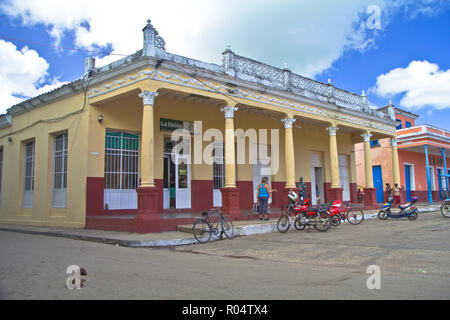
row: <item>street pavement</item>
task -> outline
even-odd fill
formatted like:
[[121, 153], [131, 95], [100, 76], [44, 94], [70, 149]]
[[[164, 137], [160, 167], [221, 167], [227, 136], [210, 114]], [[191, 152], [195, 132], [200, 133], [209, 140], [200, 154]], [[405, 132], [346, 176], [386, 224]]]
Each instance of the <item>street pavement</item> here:
[[[347, 223], [323, 233], [312, 229], [299, 232], [293, 229], [285, 234], [276, 232], [238, 237], [232, 240], [215, 241], [207, 244], [196, 244], [158, 248], [135, 248], [35, 234], [0, 231], [0, 298], [5, 299], [277, 299], [450, 299], [450, 219], [446, 219], [438, 211], [420, 214], [416, 222], [405, 219], [381, 221], [377, 219], [364, 221], [361, 225], [354, 226]], [[69, 265], [78, 265], [87, 269], [86, 286], [79, 290], [69, 290], [66, 286], [66, 270]], [[380, 270], [380, 289], [368, 289], [367, 281], [371, 274], [367, 273], [367, 268], [375, 264]]]

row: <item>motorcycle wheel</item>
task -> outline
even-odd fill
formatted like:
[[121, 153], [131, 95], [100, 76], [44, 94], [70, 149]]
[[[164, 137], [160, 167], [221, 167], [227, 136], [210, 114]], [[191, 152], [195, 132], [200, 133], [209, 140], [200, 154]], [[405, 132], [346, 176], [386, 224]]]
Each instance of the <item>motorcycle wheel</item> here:
[[280, 233], [284, 233], [288, 231], [290, 227], [290, 219], [288, 215], [284, 214], [280, 216], [277, 222], [277, 228]]
[[317, 231], [324, 232], [328, 230], [331, 226], [331, 217], [327, 214], [329, 213], [319, 213], [320, 217], [321, 223], [317, 224], [314, 225], [314, 227]]
[[335, 215], [331, 217], [331, 222], [332, 226], [336, 227], [340, 225], [341, 223], [341, 219], [339, 215]]
[[444, 217], [449, 218], [450, 218], [450, 203], [443, 203], [440, 208], [441, 213]]
[[301, 231], [305, 229], [306, 228], [306, 224], [301, 224], [297, 218], [294, 223], [294, 226], [296, 230]]
[[378, 217], [378, 218], [382, 220], [386, 220], [388, 217], [388, 215], [386, 211], [382, 210], [380, 212], [379, 210]]
[[416, 220], [418, 216], [418, 213], [415, 211], [412, 212], [412, 213], [407, 216], [409, 220]]

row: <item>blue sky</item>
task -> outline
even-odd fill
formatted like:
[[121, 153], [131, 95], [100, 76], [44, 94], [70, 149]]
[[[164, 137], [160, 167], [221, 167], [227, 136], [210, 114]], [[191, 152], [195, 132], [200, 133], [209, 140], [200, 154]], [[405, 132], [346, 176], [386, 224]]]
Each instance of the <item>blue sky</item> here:
[[[383, 107], [391, 100], [394, 105], [420, 115], [417, 123], [425, 123], [449, 129], [450, 105], [450, 0], [400, 0], [292, 1], [286, 0], [274, 1], [238, 0], [220, 1], [201, 0], [183, 1], [146, 1], [128, 0], [128, 6], [114, 5], [110, 1], [0, 0], [0, 113], [22, 100], [50, 90], [82, 76], [85, 56], [97, 57], [97, 65], [109, 63], [122, 56], [97, 53], [91, 51], [130, 55], [142, 47], [142, 29], [149, 17], [166, 42], [166, 49], [171, 52], [210, 62], [221, 63], [221, 53], [227, 44], [238, 54], [280, 67], [286, 62], [292, 71], [324, 82], [330, 78], [335, 86], [360, 94], [364, 89], [374, 107]], [[368, 9], [374, 6], [379, 9], [379, 25], [370, 29], [368, 22], [373, 24], [376, 12]]]

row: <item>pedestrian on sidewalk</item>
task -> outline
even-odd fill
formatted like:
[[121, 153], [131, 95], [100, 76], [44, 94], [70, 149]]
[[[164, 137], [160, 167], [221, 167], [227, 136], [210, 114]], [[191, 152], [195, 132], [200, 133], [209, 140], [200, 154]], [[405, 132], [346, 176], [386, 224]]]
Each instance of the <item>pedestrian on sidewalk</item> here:
[[300, 176], [299, 181], [297, 184], [297, 188], [299, 191], [299, 195], [301, 200], [304, 200], [307, 194], [307, 187], [305, 183], [303, 181], [303, 177], [301, 177]]
[[394, 200], [397, 207], [399, 206], [401, 200], [400, 199], [400, 188], [398, 184], [396, 182], [394, 185], [393, 192]]
[[268, 206], [269, 198], [272, 192], [276, 192], [276, 190], [275, 189], [271, 189], [268, 183], [268, 177], [263, 177], [262, 180], [261, 184], [258, 186], [257, 191], [257, 197], [259, 204], [259, 219], [263, 221], [263, 212], [264, 214], [264, 220], [268, 220]]
[[386, 183], [386, 189], [387, 197], [387, 201], [389, 201], [389, 197], [390, 199], [393, 195], [393, 190], [389, 183]]

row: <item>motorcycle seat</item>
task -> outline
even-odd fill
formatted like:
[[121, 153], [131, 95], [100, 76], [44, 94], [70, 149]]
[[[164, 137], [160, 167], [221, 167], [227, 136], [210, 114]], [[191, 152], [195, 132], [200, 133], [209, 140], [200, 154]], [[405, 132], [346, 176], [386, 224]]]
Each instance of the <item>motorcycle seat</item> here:
[[320, 207], [320, 205], [314, 205], [316, 206], [312, 206], [308, 208], [308, 211], [312, 212], [316, 212], [319, 211]]

